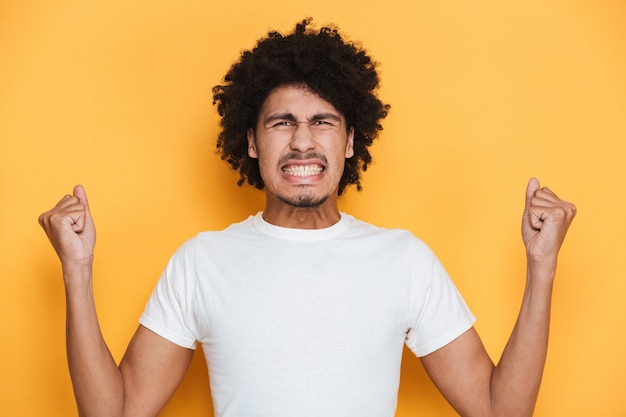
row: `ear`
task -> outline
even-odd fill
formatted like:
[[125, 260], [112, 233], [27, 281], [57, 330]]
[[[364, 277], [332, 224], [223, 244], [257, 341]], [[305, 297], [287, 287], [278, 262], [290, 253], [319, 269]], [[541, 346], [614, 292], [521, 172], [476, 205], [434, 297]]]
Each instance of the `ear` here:
[[248, 129], [247, 132], [248, 149], [248, 153], [249, 157], [254, 158], [258, 158], [258, 155], [256, 147], [255, 135], [253, 129]]
[[354, 154], [354, 129], [355, 128], [351, 127], [348, 133], [346, 146], [345, 155], [345, 159], [350, 158], [355, 155]]

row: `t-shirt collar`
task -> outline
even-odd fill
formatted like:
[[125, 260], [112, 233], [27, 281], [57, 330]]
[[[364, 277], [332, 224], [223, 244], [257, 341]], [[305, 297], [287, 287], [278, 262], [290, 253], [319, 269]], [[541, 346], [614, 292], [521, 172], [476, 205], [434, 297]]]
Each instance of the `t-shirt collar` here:
[[263, 219], [262, 212], [258, 212], [254, 217], [254, 225], [257, 230], [264, 234], [277, 239], [305, 242], [319, 241], [335, 237], [347, 229], [349, 219], [345, 213], [341, 213], [340, 221], [328, 227], [320, 229], [306, 229], [290, 228], [278, 226], [269, 223]]

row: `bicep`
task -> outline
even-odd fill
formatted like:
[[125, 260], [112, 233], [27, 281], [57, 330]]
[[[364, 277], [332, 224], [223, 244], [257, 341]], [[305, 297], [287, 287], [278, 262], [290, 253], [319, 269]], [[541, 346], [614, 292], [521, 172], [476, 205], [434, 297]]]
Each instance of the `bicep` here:
[[422, 363], [433, 382], [449, 403], [463, 416], [488, 416], [490, 405], [490, 381], [494, 366], [485, 349], [475, 329], [471, 328], [447, 345], [421, 358]]
[[139, 326], [129, 345], [127, 350], [120, 364], [120, 369], [124, 380], [125, 402], [125, 415], [142, 416], [156, 416], [165, 405], [183, 378], [190, 364], [194, 351], [177, 345], [160, 336], [143, 326]]

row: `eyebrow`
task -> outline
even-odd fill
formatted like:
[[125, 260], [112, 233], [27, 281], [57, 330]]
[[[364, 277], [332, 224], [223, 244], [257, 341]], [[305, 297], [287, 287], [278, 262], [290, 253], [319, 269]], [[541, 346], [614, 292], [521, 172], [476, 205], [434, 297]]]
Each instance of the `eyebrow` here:
[[[264, 125], [278, 120], [282, 120], [297, 121], [295, 117], [292, 113], [279, 113], [270, 115], [264, 119]], [[342, 120], [340, 116], [336, 114], [326, 112], [328, 113], [318, 113], [314, 115], [307, 121], [316, 121], [320, 120], [329, 119], [339, 122]]]

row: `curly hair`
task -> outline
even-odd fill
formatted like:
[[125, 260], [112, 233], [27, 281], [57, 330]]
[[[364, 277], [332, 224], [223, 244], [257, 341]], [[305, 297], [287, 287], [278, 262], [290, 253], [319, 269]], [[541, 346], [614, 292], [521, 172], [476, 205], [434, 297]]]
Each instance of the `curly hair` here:
[[390, 106], [381, 102], [376, 96], [379, 80], [375, 62], [369, 57], [364, 49], [352, 42], [344, 41], [337, 28], [328, 25], [316, 31], [310, 27], [311, 19], [307, 18], [297, 24], [292, 33], [284, 35], [276, 31], [270, 31], [267, 37], [259, 40], [253, 49], [244, 51], [225, 76], [223, 84], [213, 87], [213, 101], [221, 118], [220, 125], [222, 129], [217, 139], [217, 150], [221, 157], [240, 173], [239, 186], [246, 182], [260, 189], [264, 188], [257, 159], [248, 156], [247, 131], [255, 129], [260, 110], [268, 95], [277, 87], [289, 85], [302, 85], [335, 107], [345, 117], [348, 128], [354, 128], [354, 156], [346, 159], [344, 171], [340, 181], [338, 195], [342, 194], [346, 187], [353, 184], [361, 191], [361, 170], [365, 171], [372, 160], [368, 149], [382, 128], [381, 122], [387, 115]]

